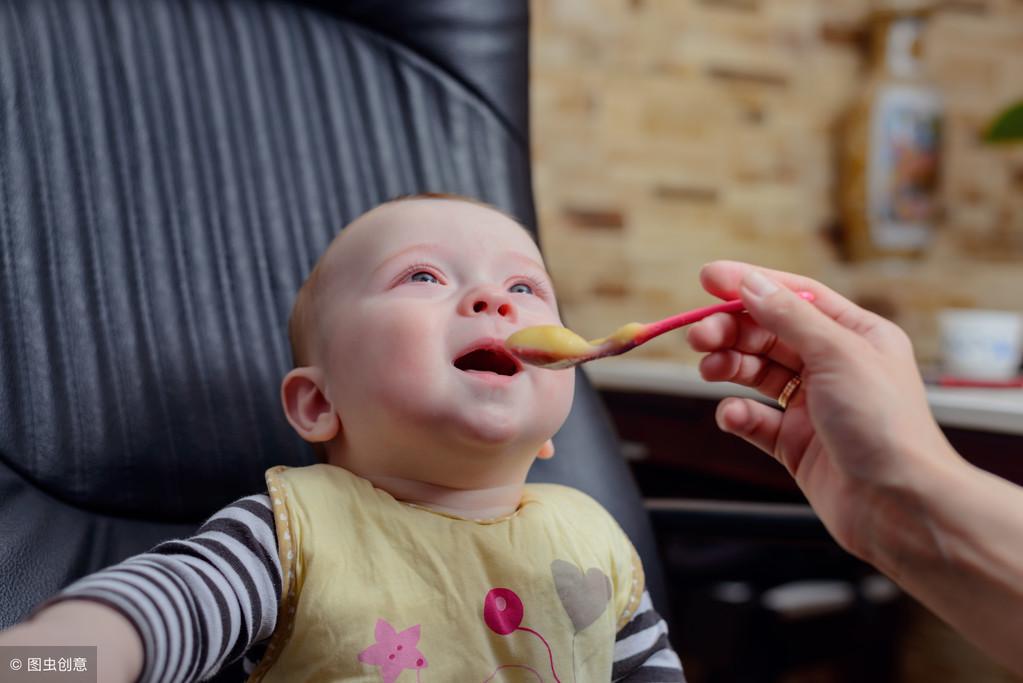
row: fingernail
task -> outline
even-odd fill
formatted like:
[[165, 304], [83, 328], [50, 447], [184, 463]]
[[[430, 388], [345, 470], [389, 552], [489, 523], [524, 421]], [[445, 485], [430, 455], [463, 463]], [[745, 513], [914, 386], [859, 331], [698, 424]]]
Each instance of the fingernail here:
[[778, 285], [759, 272], [753, 270], [743, 278], [742, 286], [756, 296], [761, 298], [768, 296], [778, 290]]

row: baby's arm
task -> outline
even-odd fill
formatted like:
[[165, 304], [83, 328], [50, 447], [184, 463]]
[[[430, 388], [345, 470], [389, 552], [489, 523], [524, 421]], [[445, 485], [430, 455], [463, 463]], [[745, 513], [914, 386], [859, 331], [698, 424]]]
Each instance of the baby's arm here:
[[615, 683], [633, 681], [645, 683], [684, 683], [685, 679], [680, 661], [667, 639], [667, 625], [654, 608], [648, 593], [644, 591], [637, 611], [632, 617], [617, 633], [614, 647], [612, 679]]
[[[188, 681], [205, 679], [238, 658], [253, 645], [269, 637], [275, 627], [281, 588], [281, 577], [272, 512], [266, 494], [240, 499], [211, 517], [192, 538], [165, 542], [120, 564], [84, 578], [65, 589], [28, 622], [0, 635], [0, 643], [7, 644], [7, 637], [27, 638], [15, 642], [29, 644], [28, 638], [42, 635], [47, 643], [90, 644], [95, 633], [93, 618], [100, 618], [119, 634], [126, 625], [132, 634], [116, 646], [105, 648], [114, 671], [123, 672], [129, 682], [141, 671], [140, 681]], [[108, 656], [100, 651], [101, 663]]]

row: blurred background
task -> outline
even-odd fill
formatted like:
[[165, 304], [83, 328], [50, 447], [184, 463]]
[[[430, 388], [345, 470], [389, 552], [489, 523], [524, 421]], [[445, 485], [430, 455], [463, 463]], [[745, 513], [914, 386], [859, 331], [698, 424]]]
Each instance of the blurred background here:
[[[1019, 319], [1023, 309], [1023, 144], [988, 140], [996, 120], [1023, 97], [1023, 0], [969, 0], [941, 3], [850, 0], [535, 0], [532, 4], [532, 122], [535, 186], [546, 258], [554, 276], [566, 323], [587, 338], [602, 336], [628, 321], [650, 321], [710, 302], [696, 280], [700, 264], [723, 257], [811, 275], [908, 330], [931, 389], [933, 411], [958, 449], [971, 460], [1014, 481], [1023, 481], [1023, 390], [1019, 389]], [[672, 630], [692, 680], [795, 680], [1015, 681], [905, 597], [811, 531], [780, 535], [774, 546], [734, 534], [693, 544], [691, 534], [658, 529], [676, 607]], [[693, 366], [698, 359], [675, 333], [588, 368], [610, 409], [651, 507], [695, 499], [774, 505], [767, 512], [801, 514], [802, 497], [772, 461], [713, 429], [713, 406], [729, 390], [702, 384]], [[996, 310], [995, 321], [974, 317], [955, 323], [949, 309]], [[1010, 366], [993, 367], [984, 354], [1008, 354]], [[715, 655], [715, 643], [735, 656]]]
[[[850, 229], [838, 202], [843, 179], [840, 149], [842, 127], [876, 70], [872, 32], [881, 21], [867, 0], [546, 0], [533, 3], [532, 91], [535, 182], [547, 255], [567, 314], [579, 331], [596, 336], [622, 321], [655, 319], [706, 302], [695, 277], [700, 264], [716, 258], [740, 259], [810, 275], [898, 321], [912, 336], [922, 362], [938, 360], [937, 310], [947, 307], [1023, 308], [1023, 146], [984, 144], [981, 134], [1002, 109], [1023, 98], [1023, 3], [1018, 0], [969, 0], [943, 5], [921, 20], [919, 47], [923, 73], [944, 103], [933, 241], [917, 259], [847, 260], [841, 245]], [[691, 363], [695, 359], [677, 339], [663, 339], [633, 353]]]

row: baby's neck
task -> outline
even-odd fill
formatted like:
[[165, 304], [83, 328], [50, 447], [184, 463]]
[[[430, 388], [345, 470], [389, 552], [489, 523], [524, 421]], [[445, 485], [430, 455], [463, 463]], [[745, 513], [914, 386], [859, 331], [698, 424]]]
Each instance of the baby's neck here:
[[519, 483], [479, 489], [456, 489], [423, 482], [395, 477], [375, 476], [366, 477], [374, 486], [387, 492], [399, 501], [438, 512], [466, 519], [483, 520], [498, 518], [512, 514], [517, 510], [522, 498], [523, 484]]

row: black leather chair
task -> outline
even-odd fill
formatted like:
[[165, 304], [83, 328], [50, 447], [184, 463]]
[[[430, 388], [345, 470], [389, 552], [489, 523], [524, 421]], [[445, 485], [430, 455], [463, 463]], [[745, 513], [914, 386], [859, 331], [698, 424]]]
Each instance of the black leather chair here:
[[[0, 626], [9, 625], [71, 580], [192, 529], [206, 516], [234, 498], [261, 490], [263, 470], [272, 464], [305, 464], [314, 458], [281, 417], [277, 384], [290, 365], [285, 329], [292, 297], [321, 250], [341, 225], [385, 198], [420, 191], [453, 191], [493, 202], [536, 230], [530, 174], [527, 82], [528, 8], [526, 0], [477, 0], [293, 2], [237, 0], [5, 0], [0, 8]], [[648, 518], [595, 393], [581, 375], [574, 412], [557, 438], [557, 457], [536, 467], [535, 478], [572, 483], [600, 499], [617, 517], [641, 551], [655, 602], [665, 611], [663, 584]]]

